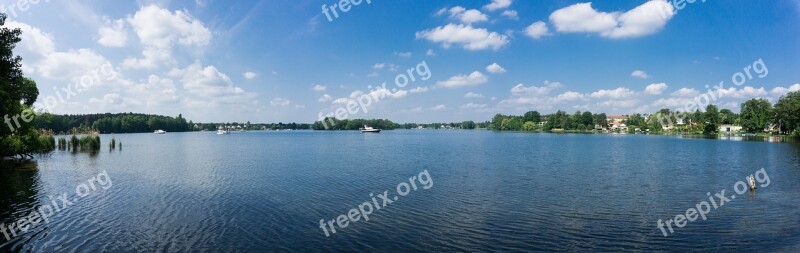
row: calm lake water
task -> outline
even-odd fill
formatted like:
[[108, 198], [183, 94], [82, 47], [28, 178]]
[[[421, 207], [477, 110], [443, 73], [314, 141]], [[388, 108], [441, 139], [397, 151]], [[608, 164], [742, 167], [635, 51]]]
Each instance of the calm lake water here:
[[[26, 252], [167, 251], [256, 252], [265, 251], [376, 251], [401, 252], [430, 251], [728, 251], [800, 251], [800, 148], [798, 144], [678, 138], [671, 136], [496, 133], [489, 131], [395, 131], [373, 134], [301, 131], [232, 133], [221, 137], [212, 132], [116, 135], [124, 149], [111, 152], [106, 149], [96, 155], [59, 151], [24, 168], [0, 169], [0, 222], [8, 225], [53, 201], [66, 192], [74, 202], [49, 218], [49, 223], [33, 227], [9, 241], [0, 233], [0, 251]], [[743, 194], [708, 213], [707, 220], [692, 221], [665, 237], [656, 225], [657, 219], [673, 219], [724, 188], [726, 195], [735, 195], [734, 184], [764, 167], [771, 184]], [[433, 186], [426, 190], [418, 179], [415, 190], [369, 215], [369, 221], [351, 222], [327, 238], [319, 220], [331, 221], [373, 198], [385, 191], [396, 197], [398, 184], [427, 170]], [[111, 181], [106, 190], [95, 181], [96, 188], [83, 198], [75, 198], [76, 188], [105, 170]], [[111, 136], [102, 135], [104, 148]]]

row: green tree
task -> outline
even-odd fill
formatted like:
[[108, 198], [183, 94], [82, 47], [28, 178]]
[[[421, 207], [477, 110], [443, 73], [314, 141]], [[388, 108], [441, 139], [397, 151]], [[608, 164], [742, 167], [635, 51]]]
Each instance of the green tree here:
[[55, 140], [51, 135], [42, 137], [36, 129], [35, 114], [31, 108], [38, 97], [39, 92], [33, 79], [24, 78], [21, 69], [21, 57], [14, 55], [13, 51], [17, 43], [21, 41], [20, 37], [22, 33], [19, 28], [11, 29], [4, 27], [7, 15], [0, 13], [0, 52], [0, 116], [4, 124], [0, 128], [0, 157], [14, 156], [20, 158], [33, 158], [32, 154], [36, 152], [45, 152], [53, 149]]
[[581, 116], [581, 124], [584, 125], [589, 128], [593, 128], [594, 124], [595, 125], [594, 121], [594, 117], [592, 113], [589, 111], [585, 111], [587, 112], [583, 112]]
[[601, 114], [596, 114], [592, 117], [594, 117], [594, 122], [595, 124], [600, 126], [601, 127], [606, 127], [608, 126], [607, 115], [604, 113], [599, 113]]
[[541, 122], [541, 114], [537, 111], [529, 111], [525, 113], [523, 117], [523, 121], [527, 122], [529, 121], [535, 123], [537, 123]]
[[719, 125], [721, 121], [720, 113], [715, 105], [708, 105], [704, 114], [704, 124], [705, 122], [703, 133], [706, 134], [716, 134], [719, 129]]
[[474, 121], [465, 121], [461, 123], [461, 128], [464, 129], [475, 129], [476, 127], [476, 125]]
[[771, 103], [766, 99], [750, 99], [741, 105], [741, 124], [744, 130], [751, 133], [762, 132], [772, 120], [773, 110]]
[[775, 119], [775, 123], [779, 124], [781, 133], [788, 133], [793, 132], [796, 136], [800, 131], [800, 91], [794, 91], [796, 92], [791, 92], [781, 97], [775, 105], [774, 107]]
[[737, 121], [738, 116], [730, 110], [728, 109], [722, 109], [719, 111], [721, 118], [722, 124], [735, 124], [733, 123]]
[[537, 123], [535, 123], [532, 121], [528, 121], [524, 123], [522, 129], [524, 131], [536, 131], [537, 129]]

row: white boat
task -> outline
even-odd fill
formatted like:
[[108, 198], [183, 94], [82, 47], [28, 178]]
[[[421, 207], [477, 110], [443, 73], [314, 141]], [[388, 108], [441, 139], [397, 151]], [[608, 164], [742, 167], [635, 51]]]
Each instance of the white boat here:
[[160, 130], [156, 130], [155, 129], [154, 134], [166, 134], [166, 131], [162, 130], [158, 129]]
[[218, 130], [217, 130], [216, 134], [218, 135], [222, 135], [229, 134], [230, 132], [226, 130], [220, 129]]
[[361, 130], [362, 133], [378, 133], [382, 130], [380, 129], [376, 129], [365, 125]]

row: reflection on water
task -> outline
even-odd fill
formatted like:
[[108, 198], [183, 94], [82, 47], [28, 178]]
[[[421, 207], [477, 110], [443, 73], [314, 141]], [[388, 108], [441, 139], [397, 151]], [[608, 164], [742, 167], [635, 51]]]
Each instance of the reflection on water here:
[[[73, 192], [76, 186], [106, 169], [115, 186], [88, 198], [55, 215], [47, 225], [40, 226], [8, 242], [0, 237], [0, 251], [25, 252], [52, 252], [137, 251], [141, 252], [210, 251], [262, 252], [267, 251], [368, 251], [391, 252], [437, 251], [685, 251], [702, 250], [728, 252], [736, 250], [793, 251], [800, 243], [800, 144], [709, 140], [688, 136], [499, 133], [487, 131], [420, 131], [390, 131], [367, 135], [356, 132], [248, 132], [219, 136], [213, 133], [185, 133], [116, 135], [125, 141], [125, 152], [104, 150], [93, 155], [59, 151], [25, 168], [0, 168], [0, 221], [9, 225], [63, 192]], [[319, 226], [319, 220], [342, 214], [370, 197], [370, 193], [380, 194], [422, 170], [427, 170], [437, 186], [407, 196], [371, 216], [369, 221], [348, 227], [327, 238]], [[708, 220], [692, 222], [665, 239], [656, 226], [656, 220], [672, 218], [707, 198], [706, 192], [731, 191], [734, 183], [764, 167], [773, 183], [714, 210]]]
[[770, 142], [798, 143], [798, 139], [794, 137], [786, 136], [763, 136], [755, 135], [733, 134], [725, 134], [721, 135], [678, 135], [682, 138], [693, 139], [718, 139], [722, 140], [745, 141]]
[[[16, 217], [26, 216], [29, 210], [34, 209], [38, 202], [39, 190], [39, 178], [38, 163], [35, 161], [13, 161], [0, 159], [0, 224], [4, 225], [17, 222]], [[0, 234], [0, 249], [18, 240], [7, 241], [4, 234]]]

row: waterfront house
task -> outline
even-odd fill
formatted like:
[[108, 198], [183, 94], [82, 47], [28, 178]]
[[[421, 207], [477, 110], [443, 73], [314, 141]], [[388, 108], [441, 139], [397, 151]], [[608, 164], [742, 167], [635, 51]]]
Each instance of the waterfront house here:
[[743, 129], [741, 128], [743, 127], [734, 125], [726, 124], [722, 124], [724, 125], [720, 125], [719, 130], [720, 133], [724, 133], [739, 132]]

